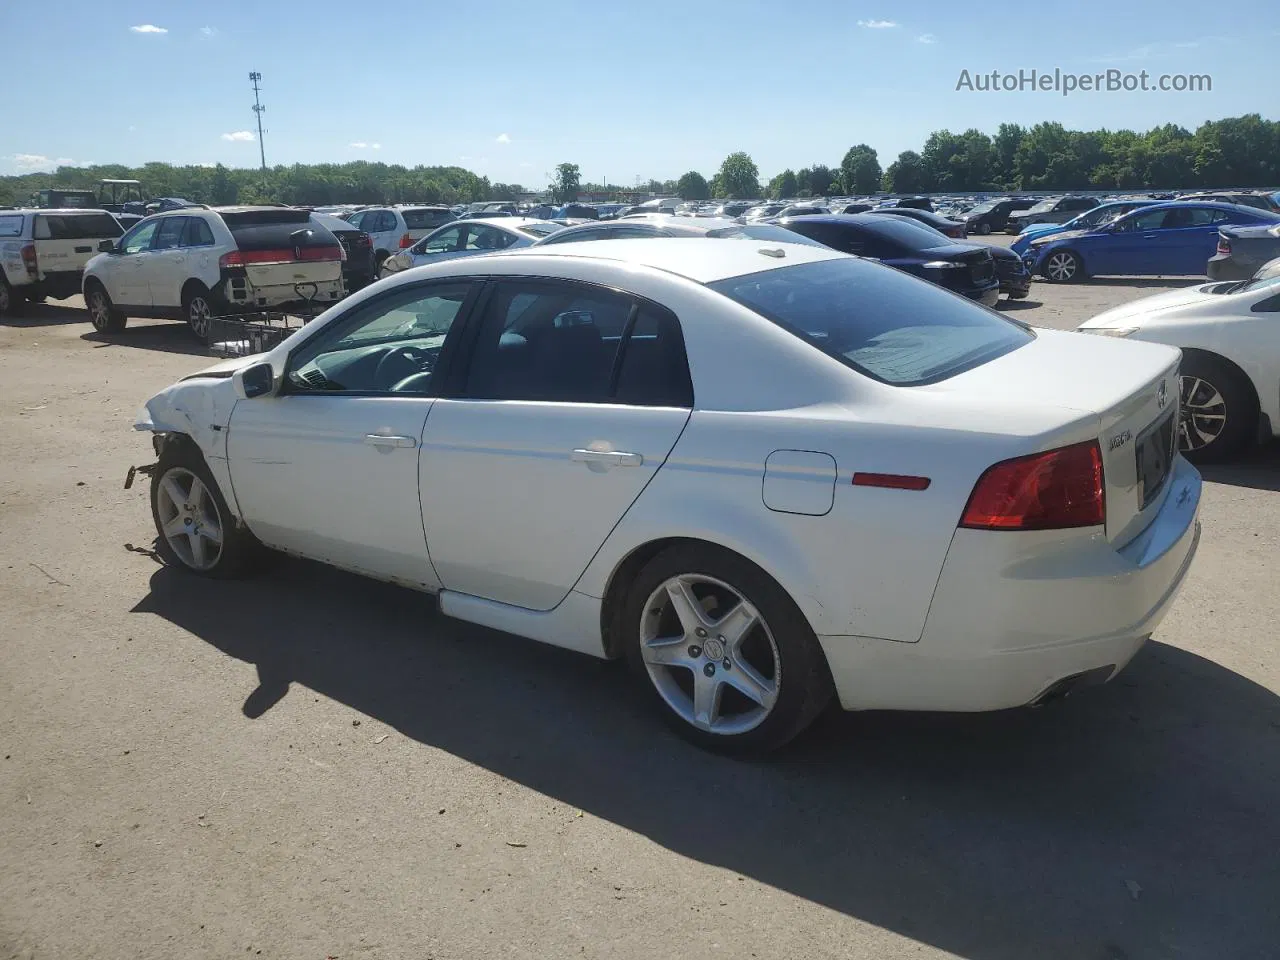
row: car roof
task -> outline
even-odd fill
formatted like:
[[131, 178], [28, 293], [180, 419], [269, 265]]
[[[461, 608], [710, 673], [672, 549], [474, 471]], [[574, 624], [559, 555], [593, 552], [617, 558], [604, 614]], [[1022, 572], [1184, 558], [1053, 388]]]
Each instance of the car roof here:
[[534, 223], [555, 223], [541, 218], [512, 216], [501, 218], [479, 217], [463, 217], [441, 225], [440, 229], [455, 227], [461, 225], [482, 225], [496, 227], [515, 228]]
[[[554, 256], [600, 261], [611, 261], [652, 268], [706, 284], [733, 277], [799, 264], [844, 258], [849, 256], [827, 247], [767, 241], [729, 243], [715, 239], [689, 238], [646, 238], [556, 244], [493, 254], [502, 257]], [[761, 250], [782, 251], [784, 256], [762, 253]], [[478, 258], [468, 258], [467, 265], [474, 264]]]
[[48, 214], [53, 215], [76, 214], [110, 214], [101, 208], [17, 208], [10, 210], [4, 210], [0, 212], [7, 215], [22, 214]]

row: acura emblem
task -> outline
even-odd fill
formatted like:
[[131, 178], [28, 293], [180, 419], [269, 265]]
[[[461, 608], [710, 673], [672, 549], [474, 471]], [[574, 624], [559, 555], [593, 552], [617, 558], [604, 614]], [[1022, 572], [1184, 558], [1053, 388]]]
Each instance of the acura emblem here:
[[1158, 408], [1163, 409], [1167, 403], [1167, 384], [1165, 380], [1162, 379], [1158, 387], [1156, 396]]

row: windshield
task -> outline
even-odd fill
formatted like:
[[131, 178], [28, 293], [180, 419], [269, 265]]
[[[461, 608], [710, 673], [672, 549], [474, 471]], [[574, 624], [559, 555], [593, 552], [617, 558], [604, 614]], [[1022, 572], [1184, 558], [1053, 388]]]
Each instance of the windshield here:
[[941, 381], [1012, 351], [1034, 338], [1028, 330], [971, 301], [882, 265], [844, 258], [789, 266], [711, 283], [709, 287], [769, 319], [821, 351], [873, 379], [899, 386], [912, 386]]
[[1029, 213], [1034, 214], [1053, 212], [1057, 199], [1050, 199], [1039, 202], [1030, 208]]
[[979, 204], [973, 207], [968, 211], [969, 213], [978, 214], [989, 212], [995, 208], [996, 204], [994, 201], [988, 201]]

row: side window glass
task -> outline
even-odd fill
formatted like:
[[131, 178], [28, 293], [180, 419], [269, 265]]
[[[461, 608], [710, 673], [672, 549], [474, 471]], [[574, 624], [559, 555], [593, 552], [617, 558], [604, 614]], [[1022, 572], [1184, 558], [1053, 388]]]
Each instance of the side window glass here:
[[615, 403], [650, 406], [693, 407], [693, 391], [680, 326], [675, 316], [667, 311], [646, 305], [640, 308], [630, 335], [624, 346], [614, 396]]
[[472, 225], [467, 230], [467, 238], [463, 249], [470, 250], [498, 250], [504, 248], [512, 238], [508, 238], [503, 232], [490, 227]]
[[182, 239], [182, 246], [189, 247], [213, 246], [214, 242], [212, 232], [207, 222], [199, 217], [191, 217], [187, 219], [187, 224]]
[[505, 281], [495, 288], [484, 310], [466, 382], [465, 395], [477, 399], [528, 400], [563, 402], [609, 402], [614, 362], [633, 303], [628, 297], [570, 283]]
[[125, 254], [136, 254], [149, 249], [160, 221], [142, 222], [123, 238], [121, 242], [121, 251]]
[[463, 230], [460, 226], [439, 231], [419, 247], [417, 253], [433, 253], [454, 252], [458, 250]]
[[379, 215], [377, 228], [377, 232], [385, 232], [395, 230], [397, 225], [395, 214], [389, 211], [382, 211]]
[[354, 214], [347, 218], [347, 222], [357, 229], [364, 229], [361, 224], [366, 215], [365, 213], [361, 212]]
[[188, 218], [184, 217], [168, 217], [161, 221], [156, 237], [154, 248], [158, 250], [174, 249], [179, 247], [186, 225]]
[[473, 284], [457, 282], [397, 290], [355, 309], [354, 314], [305, 344], [290, 360], [288, 379], [292, 393], [340, 392], [424, 394], [432, 392], [431, 376], [445, 341], [460, 313]]

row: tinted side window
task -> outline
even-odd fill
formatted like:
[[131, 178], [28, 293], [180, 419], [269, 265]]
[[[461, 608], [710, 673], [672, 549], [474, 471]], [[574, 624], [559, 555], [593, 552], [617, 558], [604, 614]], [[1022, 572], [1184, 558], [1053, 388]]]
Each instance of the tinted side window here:
[[187, 224], [182, 239], [182, 246], [187, 247], [212, 246], [215, 241], [208, 223], [200, 217], [192, 217], [187, 219]]
[[622, 349], [614, 398], [615, 402], [628, 405], [693, 407], [693, 391], [680, 326], [674, 314], [645, 304], [638, 311], [631, 332]]
[[24, 217], [21, 215], [8, 215], [6, 216], [0, 216], [0, 237], [18, 237], [22, 235]]
[[120, 246], [122, 254], [135, 254], [149, 249], [153, 238], [159, 225], [159, 221], [152, 220], [141, 222], [120, 240]]
[[111, 238], [120, 236], [123, 231], [119, 223], [108, 212], [97, 214], [44, 214], [38, 216], [35, 225], [35, 239], [69, 240]]
[[154, 248], [158, 250], [173, 249], [179, 246], [189, 218], [183, 217], [169, 217], [162, 221], [158, 230]]
[[512, 281], [497, 283], [483, 309], [477, 341], [467, 375], [464, 395], [477, 399], [529, 400], [563, 402], [609, 402], [615, 357], [632, 308], [631, 298], [591, 287], [554, 281]]

